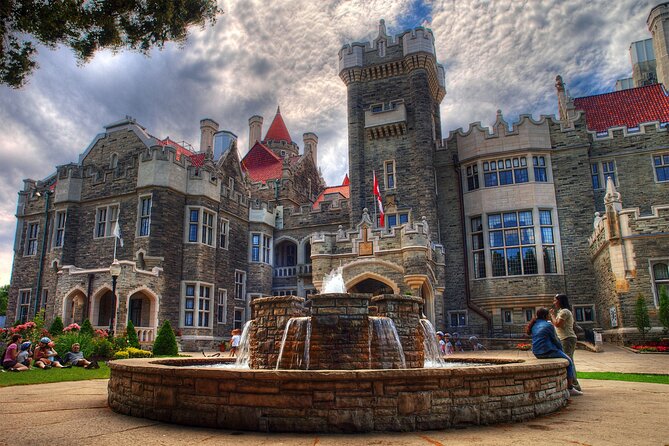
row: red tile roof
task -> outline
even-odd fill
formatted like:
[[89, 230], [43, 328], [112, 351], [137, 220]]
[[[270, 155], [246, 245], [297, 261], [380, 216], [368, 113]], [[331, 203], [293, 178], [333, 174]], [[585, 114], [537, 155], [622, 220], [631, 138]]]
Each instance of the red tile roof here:
[[159, 143], [163, 146], [168, 146], [172, 147], [176, 149], [176, 160], [180, 160], [181, 156], [185, 156], [189, 157], [193, 166], [197, 167], [201, 167], [204, 165], [206, 153], [196, 153], [184, 147], [180, 144], [174, 141], [168, 137], [163, 140], [160, 140]]
[[286, 126], [282, 118], [279, 107], [272, 123], [269, 128], [265, 136], [264, 142], [265, 141], [271, 140], [278, 141], [284, 140], [291, 144], [292, 141]]
[[268, 148], [260, 142], [256, 142], [255, 144], [244, 157], [241, 162], [242, 167], [249, 175], [252, 181], [257, 182], [265, 182], [270, 179], [282, 178], [282, 166], [283, 162], [281, 158], [276, 155], [272, 150]]
[[586, 125], [589, 130], [597, 132], [604, 132], [613, 127], [625, 126], [629, 128], [638, 127], [640, 123], [656, 121], [663, 123], [669, 122], [669, 97], [661, 84], [647, 86], [574, 99], [575, 108], [586, 112]]
[[342, 185], [336, 186], [328, 187], [322, 192], [314, 203], [312, 208], [317, 209], [320, 205], [320, 203], [326, 199], [326, 195], [334, 194], [338, 194], [340, 195], [339, 199], [350, 199], [350, 182], [347, 174], [343, 181]]

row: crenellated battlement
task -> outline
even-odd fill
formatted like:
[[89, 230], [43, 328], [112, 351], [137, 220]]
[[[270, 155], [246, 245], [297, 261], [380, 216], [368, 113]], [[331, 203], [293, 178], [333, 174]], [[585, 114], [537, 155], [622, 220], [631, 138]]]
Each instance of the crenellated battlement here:
[[445, 71], [443, 66], [437, 63], [434, 36], [430, 29], [420, 27], [400, 33], [394, 38], [386, 34], [385, 22], [381, 20], [379, 26], [379, 33], [376, 39], [367, 43], [356, 42], [345, 45], [339, 50], [339, 75], [346, 84], [355, 82], [401, 75], [418, 68], [424, 68], [429, 71], [431, 88], [440, 102], [445, 92]]
[[481, 122], [475, 122], [471, 124], [466, 132], [460, 128], [451, 132], [446, 140], [438, 146], [436, 150], [444, 150], [450, 142], [456, 142], [460, 160], [465, 160], [477, 157], [514, 150], [532, 149], [551, 150], [550, 124], [555, 118], [551, 116], [542, 115], [539, 120], [534, 120], [532, 116], [527, 114], [520, 115], [519, 121], [511, 126], [504, 120], [501, 110], [498, 110], [496, 121], [490, 128], [481, 126]]

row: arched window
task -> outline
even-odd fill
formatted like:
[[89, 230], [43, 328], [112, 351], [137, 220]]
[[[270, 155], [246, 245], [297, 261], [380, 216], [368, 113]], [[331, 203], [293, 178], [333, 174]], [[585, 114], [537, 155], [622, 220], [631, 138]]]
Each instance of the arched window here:
[[111, 155], [110, 166], [110, 168], [115, 169], [118, 167], [118, 155], [115, 153]]

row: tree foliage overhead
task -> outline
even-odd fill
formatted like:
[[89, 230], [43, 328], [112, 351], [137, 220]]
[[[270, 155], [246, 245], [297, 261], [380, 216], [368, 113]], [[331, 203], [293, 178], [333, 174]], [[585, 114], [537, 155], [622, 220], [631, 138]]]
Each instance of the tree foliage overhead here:
[[153, 47], [161, 48], [169, 41], [182, 43], [186, 40], [188, 28], [194, 25], [204, 26], [208, 23], [213, 24], [220, 11], [215, 0], [10, 0], [1, 0], [0, 5], [0, 83], [16, 88], [23, 86], [37, 65], [33, 58], [37, 52], [36, 42], [52, 48], [62, 44], [71, 48], [81, 63], [89, 61], [98, 50], [107, 48], [112, 50], [131, 49], [146, 53]]

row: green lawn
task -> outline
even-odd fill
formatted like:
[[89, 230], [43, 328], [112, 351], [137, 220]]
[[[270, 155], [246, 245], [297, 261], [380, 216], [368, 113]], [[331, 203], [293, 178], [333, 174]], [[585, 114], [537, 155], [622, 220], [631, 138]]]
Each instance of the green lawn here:
[[577, 372], [578, 379], [614, 380], [619, 381], [639, 382], [650, 383], [669, 384], [669, 375], [640, 374], [632, 373], [602, 372]]
[[85, 369], [81, 367], [74, 367], [67, 369], [60, 369], [54, 368], [47, 370], [37, 369], [21, 372], [0, 372], [0, 387], [5, 387], [9, 386], [48, 383], [67, 381], [75, 381], [95, 379], [109, 379], [110, 371], [104, 362], [99, 361], [100, 369]]

